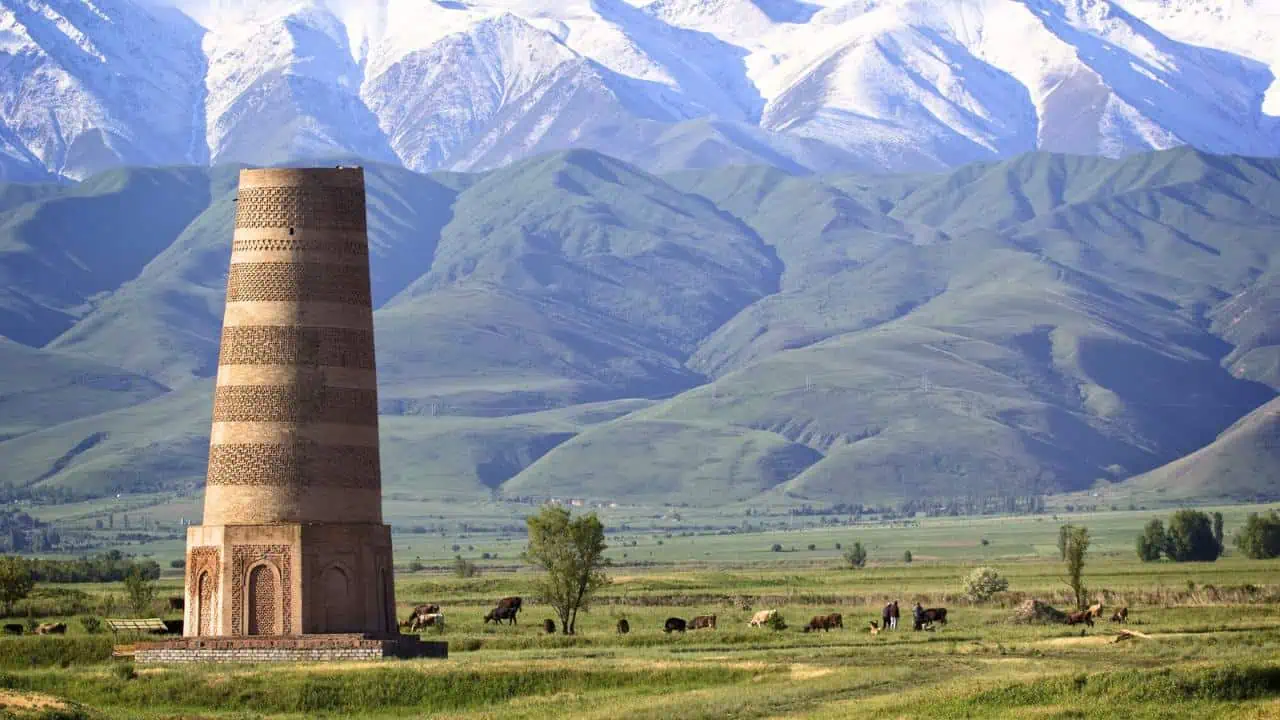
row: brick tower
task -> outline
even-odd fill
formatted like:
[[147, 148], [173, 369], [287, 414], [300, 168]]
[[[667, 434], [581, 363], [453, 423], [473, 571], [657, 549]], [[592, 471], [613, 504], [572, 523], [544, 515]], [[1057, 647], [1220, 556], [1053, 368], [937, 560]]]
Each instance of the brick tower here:
[[382, 521], [374, 344], [363, 170], [358, 168], [245, 170], [241, 172], [216, 387], [203, 525], [188, 528], [184, 635], [188, 638], [292, 637], [317, 634], [358, 634], [368, 637], [397, 637], [390, 530]]

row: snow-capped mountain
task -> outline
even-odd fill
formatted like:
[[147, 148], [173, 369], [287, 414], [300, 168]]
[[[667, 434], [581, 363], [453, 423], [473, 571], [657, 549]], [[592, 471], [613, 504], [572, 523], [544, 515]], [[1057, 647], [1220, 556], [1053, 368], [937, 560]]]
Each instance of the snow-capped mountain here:
[[1112, 156], [1187, 143], [1217, 153], [1280, 155], [1280, 1], [1260, 0], [0, 0], [0, 179], [57, 175], [76, 179], [117, 164], [258, 163], [339, 155], [399, 163], [414, 170], [488, 168], [540, 151], [586, 146], [659, 169], [761, 161], [793, 169], [927, 170], [1040, 149]]

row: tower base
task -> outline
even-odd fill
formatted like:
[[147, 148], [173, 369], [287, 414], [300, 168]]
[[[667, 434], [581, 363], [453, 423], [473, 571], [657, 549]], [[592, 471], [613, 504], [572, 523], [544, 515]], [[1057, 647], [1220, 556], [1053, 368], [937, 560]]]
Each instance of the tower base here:
[[379, 524], [314, 523], [302, 524], [198, 526], [188, 527], [185, 593], [184, 637], [206, 639], [264, 640], [314, 635], [351, 635], [374, 638], [399, 637], [395, 614], [390, 527]]
[[255, 637], [202, 639], [188, 638], [139, 643], [117, 647], [117, 655], [131, 655], [137, 664], [202, 663], [235, 663], [364, 661], [391, 658], [448, 658], [448, 643], [424, 641], [413, 635], [393, 635], [381, 638], [358, 634], [335, 634], [269, 638]]

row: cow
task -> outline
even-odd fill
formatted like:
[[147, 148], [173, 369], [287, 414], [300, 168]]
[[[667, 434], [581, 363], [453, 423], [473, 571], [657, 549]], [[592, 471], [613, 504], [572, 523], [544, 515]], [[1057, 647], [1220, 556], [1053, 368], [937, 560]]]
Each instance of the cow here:
[[1121, 607], [1111, 616], [1110, 621], [1111, 622], [1127, 623], [1128, 609], [1127, 607]]
[[42, 623], [36, 629], [36, 634], [41, 635], [47, 635], [54, 634], [61, 635], [66, 633], [67, 627], [67, 623]]
[[1087, 610], [1067, 614], [1066, 621], [1067, 626], [1083, 623], [1092, 627], [1094, 624], [1092, 618], [1092, 614]]
[[1087, 610], [1092, 619], [1100, 619], [1102, 616], [1104, 604], [1100, 602], [1090, 606]]
[[544, 619], [543, 625], [544, 631], [548, 634], [554, 634], [556, 631], [556, 624], [554, 620], [550, 619]]
[[24, 625], [17, 623], [12, 623], [3, 625], [3, 630], [4, 634], [15, 635], [22, 635], [24, 630]]
[[400, 627], [412, 630], [422, 626], [420, 619], [426, 616], [440, 613], [440, 606], [437, 604], [429, 603], [416, 606], [412, 611], [408, 619], [399, 625]]
[[710, 615], [708, 616], [697, 616], [693, 618], [689, 625], [689, 629], [694, 630], [707, 628], [708, 629], [716, 629], [716, 625], [717, 615]]
[[485, 625], [492, 620], [500, 625], [503, 620], [507, 620], [512, 624], [517, 624], [517, 617], [518, 609], [513, 607], [496, 607], [484, 616]]
[[775, 609], [757, 611], [749, 622], [749, 627], [760, 627], [769, 623], [773, 618], [777, 616], [777, 610]]
[[820, 629], [825, 632], [837, 627], [842, 629], [842, 616], [838, 613], [826, 615], [813, 617], [803, 630], [805, 632], [815, 631]]
[[947, 624], [947, 612], [946, 608], [935, 608], [923, 609], [917, 603], [914, 616], [914, 630], [918, 631], [931, 627], [933, 623]]
[[628, 634], [630, 629], [628, 621], [624, 618], [617, 620], [616, 630], [618, 634]]
[[687, 623], [683, 618], [672, 617], [667, 619], [664, 625], [664, 633], [670, 633], [674, 631], [684, 633], [687, 628]]
[[522, 598], [518, 596], [513, 596], [500, 599], [497, 605], [497, 608], [510, 608], [516, 613], [520, 612], [522, 605]]
[[437, 627], [443, 631], [445, 620], [444, 613], [430, 613], [428, 614], [414, 615], [409, 622], [409, 628], [411, 632], [416, 632], [423, 628], [430, 627]]

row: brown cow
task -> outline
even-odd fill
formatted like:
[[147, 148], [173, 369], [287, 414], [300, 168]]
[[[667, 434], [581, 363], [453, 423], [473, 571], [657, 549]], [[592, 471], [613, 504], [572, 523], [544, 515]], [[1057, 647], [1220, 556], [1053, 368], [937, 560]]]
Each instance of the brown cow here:
[[807, 632], [815, 631], [820, 629], [825, 632], [837, 627], [842, 628], [842, 616], [837, 613], [821, 616], [814, 616], [802, 631]]
[[630, 629], [628, 621], [624, 618], [617, 621], [616, 629], [618, 634], [628, 634]]
[[1092, 619], [1100, 619], [1103, 612], [1103, 603], [1100, 602], [1090, 606], [1087, 610]]
[[521, 610], [522, 602], [522, 598], [518, 596], [504, 597], [497, 603], [497, 608], [508, 608], [512, 609], [517, 613]]
[[912, 628], [917, 631], [931, 628], [932, 624], [936, 622], [944, 625], [947, 624], [947, 608], [933, 608], [925, 609], [921, 608], [917, 605], [917, 611]]
[[36, 629], [36, 634], [41, 635], [57, 634], [61, 635], [66, 633], [67, 627], [67, 623], [45, 623], [39, 625]]
[[1087, 610], [1072, 613], [1068, 613], [1066, 620], [1066, 625], [1074, 625], [1083, 623], [1089, 626], [1094, 626], [1091, 613]]
[[711, 615], [707, 616], [695, 616], [689, 624], [689, 629], [695, 630], [707, 628], [708, 629], [716, 629], [716, 625], [717, 615]]
[[1110, 621], [1111, 622], [1127, 623], [1128, 609], [1127, 607], [1121, 607], [1111, 616]]

